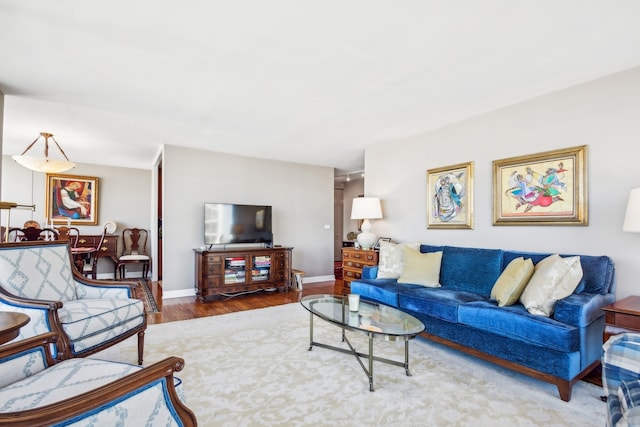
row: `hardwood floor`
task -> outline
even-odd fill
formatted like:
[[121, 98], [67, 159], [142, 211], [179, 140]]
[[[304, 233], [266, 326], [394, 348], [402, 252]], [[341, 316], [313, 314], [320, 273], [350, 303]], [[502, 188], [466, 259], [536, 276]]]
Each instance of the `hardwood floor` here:
[[287, 291], [260, 292], [217, 300], [209, 300], [203, 303], [196, 302], [195, 296], [168, 299], [163, 301], [161, 282], [152, 282], [150, 288], [161, 312], [147, 314], [148, 324], [153, 324], [204, 317], [240, 311], [285, 304], [299, 301], [303, 296], [315, 294], [342, 294], [342, 280], [333, 281], [304, 284], [302, 291], [291, 290]]

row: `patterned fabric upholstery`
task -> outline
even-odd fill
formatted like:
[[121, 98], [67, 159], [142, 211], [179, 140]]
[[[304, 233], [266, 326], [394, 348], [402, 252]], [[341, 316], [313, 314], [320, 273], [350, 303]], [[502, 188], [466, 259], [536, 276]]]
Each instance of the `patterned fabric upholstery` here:
[[143, 304], [140, 300], [130, 299], [85, 299], [66, 302], [59, 313], [61, 323], [72, 344], [74, 353], [85, 350], [117, 337], [128, 330], [143, 323], [144, 309]]
[[[62, 302], [62, 307], [56, 310], [60, 323], [56, 328], [50, 324], [49, 305], [36, 306], [5, 298], [0, 293], [0, 310], [15, 311], [27, 314], [31, 320], [21, 331], [15, 341], [53, 331], [65, 331], [70, 354], [65, 354], [63, 358], [89, 354], [107, 343], [116, 343], [146, 326], [143, 301], [132, 298], [130, 285], [119, 285], [115, 282], [102, 286], [96, 283], [83, 283], [84, 278], [74, 274], [69, 250], [67, 242], [52, 242], [45, 244], [33, 242], [33, 244], [0, 246], [0, 287], [10, 294], [27, 299], [42, 301]], [[58, 349], [54, 349], [54, 356], [58, 357], [57, 353]]]
[[603, 345], [602, 364], [602, 375], [603, 387], [608, 396], [607, 405], [607, 426], [615, 426], [638, 425], [640, 418], [640, 403], [640, 366], [640, 334], [626, 333], [613, 336]]
[[70, 264], [67, 245], [56, 245], [54, 246], [44, 246], [30, 247], [19, 250], [6, 250], [0, 251], [0, 283], [8, 292], [21, 297], [41, 300], [64, 301], [76, 300], [76, 291]]
[[[35, 371], [30, 365], [37, 361], [39, 352], [35, 351], [10, 360], [0, 361], [0, 371], [3, 381], [12, 369], [24, 377], [0, 388], [0, 413], [26, 410], [40, 407], [82, 394], [144, 368], [138, 366], [92, 359], [69, 359], [28, 376], [24, 370]], [[128, 425], [132, 426], [153, 425], [161, 425], [166, 426], [181, 425], [166, 396], [166, 381], [162, 379], [138, 389], [121, 401], [114, 401], [96, 411], [89, 412], [66, 425], [78, 426], [99, 425]], [[179, 395], [183, 401], [183, 394], [180, 379], [173, 378]], [[42, 368], [42, 361], [34, 365]]]

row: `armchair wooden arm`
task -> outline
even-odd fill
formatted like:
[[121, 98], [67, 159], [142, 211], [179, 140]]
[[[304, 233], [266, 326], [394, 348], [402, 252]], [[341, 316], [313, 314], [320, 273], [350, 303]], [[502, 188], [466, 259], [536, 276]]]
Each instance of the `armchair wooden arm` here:
[[[197, 420], [195, 415], [179, 398], [175, 389], [173, 373], [183, 370], [184, 360], [177, 357], [169, 357], [148, 367], [139, 370], [115, 381], [96, 388], [80, 395], [71, 397], [49, 405], [23, 411], [0, 413], [0, 426], [50, 426], [86, 414], [99, 412], [101, 408], [120, 401], [135, 398], [135, 392], [164, 379], [168, 400], [167, 404], [171, 406], [184, 426], [197, 426]], [[0, 358], [9, 357], [37, 347], [42, 347], [49, 367], [57, 362], [52, 358], [49, 349], [51, 344], [56, 342], [57, 335], [53, 333], [48, 333], [17, 342], [0, 346]]]

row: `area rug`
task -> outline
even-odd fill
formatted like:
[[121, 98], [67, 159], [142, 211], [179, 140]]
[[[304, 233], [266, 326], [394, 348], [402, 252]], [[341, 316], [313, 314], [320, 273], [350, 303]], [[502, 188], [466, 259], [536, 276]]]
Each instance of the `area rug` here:
[[[188, 406], [196, 413], [200, 426], [547, 426], [603, 426], [605, 418], [605, 403], [600, 401], [601, 388], [581, 381], [574, 385], [571, 402], [559, 399], [556, 387], [504, 369], [421, 338], [411, 341], [410, 350], [411, 377], [407, 376], [401, 367], [374, 362], [375, 392], [369, 392], [367, 378], [353, 356], [317, 347], [309, 351], [309, 314], [298, 302], [285, 305], [177, 322], [148, 325], [145, 342], [145, 366], [170, 355], [183, 357], [187, 366], [177, 375], [183, 379]], [[91, 357], [136, 363], [136, 339], [130, 339]], [[339, 328], [317, 319], [314, 323], [314, 339], [333, 345], [342, 345]], [[404, 347], [401, 342], [375, 341], [376, 355], [402, 360]], [[349, 335], [359, 351], [367, 350], [367, 337], [353, 332]]]
[[160, 313], [160, 310], [150, 288], [149, 289], [149, 284], [148, 280], [142, 279], [139, 280], [141, 291], [138, 295], [142, 300], [145, 308], [145, 313]]

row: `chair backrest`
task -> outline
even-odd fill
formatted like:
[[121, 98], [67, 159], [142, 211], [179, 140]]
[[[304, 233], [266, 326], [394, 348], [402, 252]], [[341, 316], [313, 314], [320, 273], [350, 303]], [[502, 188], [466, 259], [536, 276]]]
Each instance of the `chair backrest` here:
[[147, 230], [143, 229], [135, 228], [128, 228], [123, 230], [123, 250], [122, 255], [147, 255], [147, 246], [148, 234]]
[[79, 237], [80, 233], [78, 228], [74, 227], [61, 226], [56, 228], [59, 236], [58, 239], [61, 240], [69, 240], [71, 247], [76, 247]]
[[49, 241], [54, 240], [58, 240], [58, 233], [55, 229], [47, 228], [28, 227], [24, 228], [10, 228], [10, 235], [15, 236], [13, 240], [16, 241], [36, 241], [45, 240]]
[[56, 241], [32, 241], [34, 242], [8, 243], [0, 244], [0, 286], [6, 291], [17, 296], [34, 299], [60, 301], [69, 301], [77, 299], [75, 284], [72, 272], [70, 253], [68, 242]]

